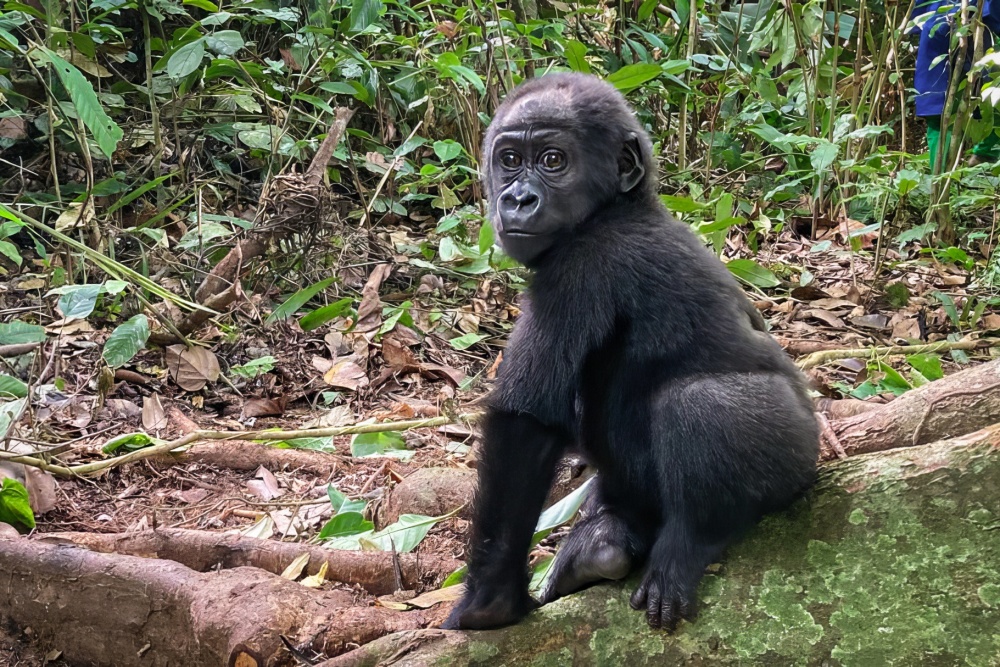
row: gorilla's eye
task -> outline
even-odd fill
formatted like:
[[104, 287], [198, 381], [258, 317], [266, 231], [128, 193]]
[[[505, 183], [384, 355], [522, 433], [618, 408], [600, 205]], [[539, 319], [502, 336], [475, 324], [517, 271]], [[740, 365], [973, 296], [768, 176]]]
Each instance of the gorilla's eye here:
[[565, 165], [565, 156], [560, 151], [554, 150], [549, 150], [542, 155], [540, 162], [544, 169], [551, 171], [556, 171], [563, 168]]
[[521, 166], [522, 162], [521, 156], [517, 153], [511, 150], [505, 150], [500, 155], [500, 161], [503, 167], [507, 169], [515, 169]]

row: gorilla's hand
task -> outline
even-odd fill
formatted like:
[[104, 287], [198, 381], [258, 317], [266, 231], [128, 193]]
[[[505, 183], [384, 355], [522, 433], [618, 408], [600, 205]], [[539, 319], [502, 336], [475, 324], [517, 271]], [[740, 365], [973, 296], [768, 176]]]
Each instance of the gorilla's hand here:
[[506, 626], [517, 622], [531, 611], [541, 605], [525, 591], [518, 595], [509, 590], [497, 595], [495, 591], [476, 591], [469, 596], [468, 592], [455, 607], [441, 627], [445, 629], [485, 629]]
[[663, 628], [672, 632], [681, 618], [693, 621], [696, 611], [696, 598], [695, 591], [698, 581], [688, 582], [681, 581], [674, 575], [670, 574], [667, 568], [661, 568], [650, 565], [640, 585], [631, 596], [630, 604], [634, 610], [645, 610], [648, 624], [654, 628]]

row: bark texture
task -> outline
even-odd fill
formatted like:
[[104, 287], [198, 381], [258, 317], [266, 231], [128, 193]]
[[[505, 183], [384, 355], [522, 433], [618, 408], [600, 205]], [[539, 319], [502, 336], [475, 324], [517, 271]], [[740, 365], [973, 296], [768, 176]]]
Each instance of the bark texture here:
[[[202, 573], [216, 568], [256, 567], [279, 575], [291, 562], [304, 553], [311, 555], [305, 574], [316, 574], [323, 563], [327, 565], [326, 580], [360, 586], [373, 595], [387, 595], [400, 588], [404, 590], [423, 590], [440, 582], [461, 565], [456, 559], [420, 558], [414, 554], [393, 554], [389, 552], [370, 552], [333, 550], [319, 546], [259, 539], [239, 535], [173, 528], [151, 530], [119, 534], [106, 534], [77, 532], [45, 534], [42, 540], [67, 540], [94, 551], [172, 560]], [[402, 587], [397, 586], [394, 558], [398, 559]]]
[[1000, 456], [1000, 425], [961, 437], [924, 446], [871, 454], [825, 464], [818, 487], [786, 513], [768, 517], [748, 539], [730, 550], [718, 570], [706, 576], [700, 588], [701, 612], [696, 623], [683, 623], [674, 636], [646, 628], [643, 615], [630, 609], [628, 599], [635, 582], [601, 585], [543, 607], [517, 626], [499, 630], [467, 633], [433, 630], [396, 633], [321, 664], [325, 667], [384, 665], [508, 665], [781, 665], [867, 667], [875, 665], [992, 667], [1000, 663]]

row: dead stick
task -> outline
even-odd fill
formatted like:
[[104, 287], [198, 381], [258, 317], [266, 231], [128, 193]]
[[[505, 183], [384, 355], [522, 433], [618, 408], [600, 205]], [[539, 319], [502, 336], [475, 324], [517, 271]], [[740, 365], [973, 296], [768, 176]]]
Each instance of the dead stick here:
[[38, 458], [24, 456], [12, 457], [6, 460], [37, 467], [57, 475], [70, 477], [86, 475], [169, 452], [202, 440], [251, 440], [278, 441], [311, 437], [331, 437], [343, 435], [395, 431], [442, 426], [455, 423], [475, 421], [481, 413], [465, 413], [456, 417], [442, 416], [432, 418], [347, 426], [283, 431], [253, 431], [241, 432], [204, 430], [194, 431], [180, 438], [160, 444], [140, 449], [118, 457], [69, 467], [51, 464]]
[[831, 361], [850, 358], [865, 358], [873, 356], [879, 356], [922, 354], [944, 351], [959, 350], [970, 350], [1000, 346], [1000, 339], [994, 338], [987, 339], [954, 341], [943, 341], [927, 344], [903, 346], [879, 346], [821, 351], [812, 353], [800, 359], [796, 363], [801, 370], [824, 364]]

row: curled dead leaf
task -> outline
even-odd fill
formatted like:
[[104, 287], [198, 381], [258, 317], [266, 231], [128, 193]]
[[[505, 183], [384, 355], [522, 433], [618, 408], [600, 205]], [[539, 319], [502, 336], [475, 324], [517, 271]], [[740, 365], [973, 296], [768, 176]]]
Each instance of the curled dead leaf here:
[[167, 347], [165, 352], [167, 369], [172, 379], [185, 391], [197, 391], [203, 388], [207, 383], [216, 381], [221, 373], [220, 367], [216, 356], [208, 349], [197, 347], [188, 348], [179, 344]]

